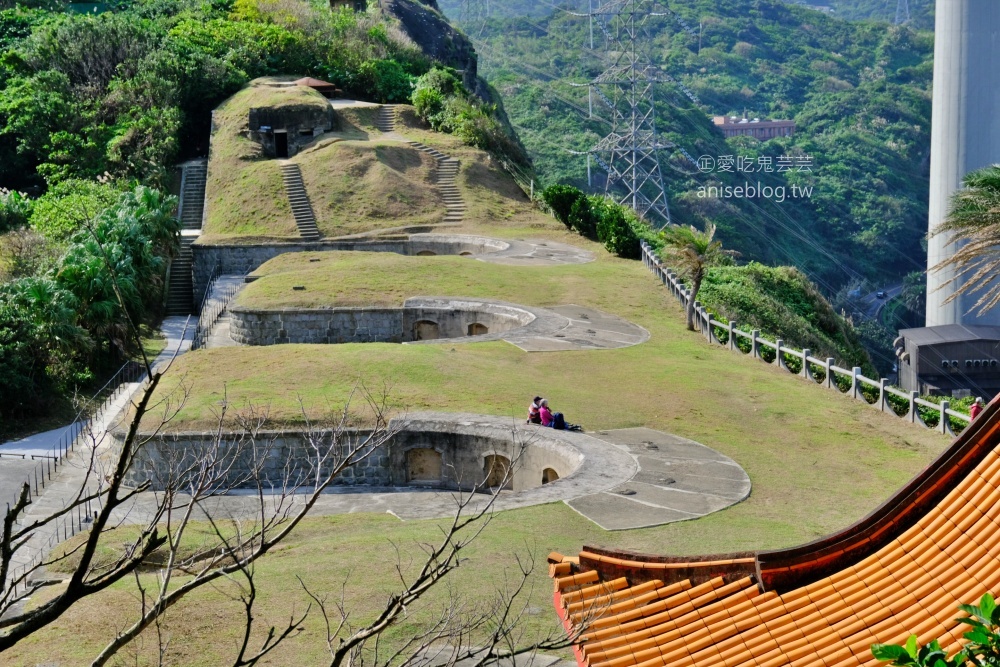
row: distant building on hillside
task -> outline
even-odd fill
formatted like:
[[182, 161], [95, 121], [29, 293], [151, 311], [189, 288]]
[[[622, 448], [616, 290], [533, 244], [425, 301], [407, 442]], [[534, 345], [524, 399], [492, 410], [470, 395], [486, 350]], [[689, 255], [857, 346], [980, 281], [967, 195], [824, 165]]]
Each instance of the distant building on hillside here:
[[723, 133], [725, 137], [750, 136], [763, 141], [771, 138], [793, 136], [795, 129], [795, 122], [791, 120], [761, 120], [757, 118], [752, 119], [722, 116], [715, 116], [712, 121]]
[[942, 326], [902, 329], [894, 344], [898, 360], [899, 384], [905, 390], [927, 394], [961, 396], [976, 395], [988, 400], [1000, 391], [1000, 326], [967, 326], [952, 324]]

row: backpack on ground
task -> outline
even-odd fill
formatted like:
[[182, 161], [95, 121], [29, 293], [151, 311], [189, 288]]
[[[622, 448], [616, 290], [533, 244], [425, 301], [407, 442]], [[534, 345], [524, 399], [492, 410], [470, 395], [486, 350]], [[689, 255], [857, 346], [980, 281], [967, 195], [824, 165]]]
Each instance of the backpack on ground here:
[[558, 430], [566, 430], [566, 423], [563, 414], [560, 412], [554, 412], [553, 417], [552, 428]]

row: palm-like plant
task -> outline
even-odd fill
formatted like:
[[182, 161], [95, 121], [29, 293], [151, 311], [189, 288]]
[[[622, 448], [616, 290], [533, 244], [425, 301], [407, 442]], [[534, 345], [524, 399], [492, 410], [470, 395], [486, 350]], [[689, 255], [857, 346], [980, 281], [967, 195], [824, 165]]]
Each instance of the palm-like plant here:
[[995, 280], [1000, 274], [1000, 165], [994, 165], [969, 173], [964, 179], [964, 187], [953, 196], [949, 216], [933, 233], [951, 233], [953, 241], [960, 245], [956, 252], [932, 268], [933, 272], [952, 267], [955, 271], [955, 276], [943, 284], [948, 285], [958, 282], [962, 283], [944, 303], [951, 302], [960, 295], [986, 288], [971, 309], [980, 314], [1000, 304], [1000, 281]]
[[691, 295], [686, 307], [686, 318], [688, 330], [694, 331], [694, 305], [707, 269], [711, 267], [729, 264], [738, 253], [722, 248], [722, 242], [714, 239], [716, 228], [714, 224], [709, 223], [706, 231], [702, 232], [693, 227], [682, 226], [665, 228], [661, 233], [664, 244], [661, 255], [664, 261], [677, 271], [680, 276], [690, 283]]

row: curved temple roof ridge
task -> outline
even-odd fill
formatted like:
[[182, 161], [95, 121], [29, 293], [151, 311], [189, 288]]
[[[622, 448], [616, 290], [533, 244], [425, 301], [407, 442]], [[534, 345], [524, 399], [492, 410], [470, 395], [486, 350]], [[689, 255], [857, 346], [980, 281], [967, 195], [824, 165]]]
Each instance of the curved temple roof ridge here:
[[964, 629], [956, 620], [958, 606], [1000, 589], [1000, 404], [996, 400], [931, 464], [866, 517], [846, 529], [807, 544], [788, 549], [686, 558], [659, 556], [585, 546], [577, 557], [550, 554], [550, 574], [555, 580], [554, 604], [566, 628], [582, 633], [576, 656], [581, 666], [598, 667], [722, 665], [878, 665], [869, 650], [872, 643], [901, 643], [914, 633], [922, 644], [937, 638], [951, 651], [961, 645]]

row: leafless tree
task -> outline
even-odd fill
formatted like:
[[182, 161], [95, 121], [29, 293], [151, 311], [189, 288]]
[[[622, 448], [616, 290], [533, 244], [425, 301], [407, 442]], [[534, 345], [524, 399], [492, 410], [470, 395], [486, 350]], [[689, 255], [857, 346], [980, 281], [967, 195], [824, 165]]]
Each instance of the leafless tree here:
[[[559, 631], [545, 637], [528, 639], [521, 630], [533, 561], [520, 558], [516, 572], [487, 603], [470, 601], [455, 591], [432, 625], [387, 653], [378, 638], [460, 564], [465, 549], [490, 523], [498, 496], [513, 474], [519, 457], [515, 451], [498, 487], [490, 490], [481, 483], [456, 493], [456, 513], [436, 545], [422, 545], [424, 560], [412, 577], [398, 564], [399, 587], [373, 622], [355, 626], [346, 605], [301, 585], [312, 603], [299, 614], [291, 613], [287, 625], [265, 629], [263, 642], [250, 646], [259, 633], [253, 611], [257, 593], [254, 564], [290, 534], [317, 502], [324, 490], [347, 468], [382, 450], [406, 421], [388, 419], [387, 394], [374, 394], [359, 386], [332, 423], [306, 426], [300, 450], [277, 470], [268, 467], [276, 437], [267, 431], [268, 413], [251, 405], [234, 413], [225, 401], [218, 411], [214, 436], [202, 446], [182, 446], [171, 455], [162, 444], [163, 433], [183, 406], [187, 393], [154, 400], [163, 373], [153, 370], [128, 408], [123, 447], [110, 446], [108, 432], [89, 432], [87, 446], [76, 449], [76, 464], [85, 468], [84, 480], [62, 508], [43, 516], [33, 515], [27, 484], [4, 518], [0, 549], [0, 652], [54, 622], [77, 602], [126, 578], [134, 578], [139, 608], [133, 621], [113, 636], [91, 664], [104, 665], [146, 631], [155, 632], [163, 665], [166, 641], [160, 628], [167, 611], [195, 590], [219, 581], [235, 585], [244, 614], [242, 641], [233, 666], [253, 665], [297, 632], [315, 606], [324, 617], [331, 665], [440, 664], [472, 659], [477, 665], [524, 652], [568, 646], [574, 639]], [[14, 558], [40, 532], [87, 505], [100, 505], [79, 544], [56, 551], [12, 577]], [[72, 570], [55, 596], [27, 610], [22, 603], [48, 583], [42, 571], [59, 563]], [[146, 498], [136, 535], [110, 561], [97, 558], [101, 545], [121, 543], [121, 536], [112, 532], [127, 521], [135, 523], [139, 494]], [[238, 488], [254, 490], [240, 517], [216, 510], [211, 500]], [[159, 467], [137, 482], [134, 468], [158, 442]], [[211, 538], [194, 552], [182, 546], [193, 525], [207, 525]], [[358, 401], [364, 404], [367, 417], [364, 428], [355, 428]], [[141, 565], [157, 564], [156, 581], [139, 575]], [[152, 416], [155, 428], [142, 430]]]
[[[454, 518], [435, 545], [423, 545], [424, 561], [411, 578], [398, 555], [399, 587], [373, 622], [355, 626], [343, 600], [335, 604], [303, 583], [304, 595], [313, 601], [301, 614], [290, 613], [287, 625], [267, 628], [262, 643], [250, 646], [255, 636], [256, 562], [292, 533], [342, 472], [384, 449], [406, 424], [404, 419], [389, 420], [389, 390], [373, 393], [359, 383], [335, 417], [314, 425], [306, 417], [299, 450], [272, 466], [276, 436], [268, 430], [268, 412], [252, 404], [234, 412], [226, 399], [217, 410], [215, 433], [206, 442], [171, 448], [161, 438], [184, 406], [188, 393], [184, 387], [162, 397], [158, 389], [172, 362], [156, 368], [142, 352], [146, 376], [115, 424], [88, 430], [70, 458], [81, 480], [72, 492], [52, 511], [34, 511], [30, 483], [26, 481], [4, 515], [0, 543], [0, 653], [53, 623], [78, 602], [130, 577], [135, 581], [139, 609], [134, 621], [115, 633], [91, 664], [104, 665], [148, 631], [155, 632], [160, 665], [165, 664], [167, 644], [162, 625], [166, 612], [194, 591], [225, 581], [235, 585], [243, 611], [243, 635], [233, 667], [254, 665], [297, 632], [314, 605], [324, 617], [332, 665], [387, 667], [402, 664], [415, 667], [469, 660], [478, 665], [529, 652], [564, 647], [575, 642], [586, 623], [571, 637], [557, 630], [541, 638], [526, 638], [520, 623], [525, 613], [534, 562], [519, 558], [517, 571], [487, 603], [470, 600], [454, 591], [434, 623], [387, 653], [380, 647], [379, 638], [462, 562], [465, 549], [490, 524], [497, 500], [512, 478], [526, 444], [513, 427], [511, 463], [502, 468], [499, 482], [488, 471], [483, 482], [464, 485], [459, 478]], [[86, 507], [88, 521], [80, 541], [16, 568], [20, 555], [39, 548], [45, 537]], [[247, 487], [255, 491], [246, 511], [237, 516], [215, 510], [212, 499]], [[43, 574], [56, 563], [70, 571], [57, 593], [29, 609], [24, 603], [42, 587], [54, 583]], [[185, 548], [185, 537], [195, 525], [208, 525], [211, 538], [193, 553]], [[140, 575], [141, 566], [159, 563], [154, 586]], [[120, 527], [130, 522], [134, 536], [122, 546]], [[110, 544], [115, 557], [104, 560], [97, 555]], [[130, 333], [139, 343], [138, 327], [126, 321]], [[156, 501], [138, 508], [138, 499], [152, 496]], [[104, 257], [121, 302], [112, 264]], [[121, 431], [120, 445], [112, 443], [111, 431]]]

